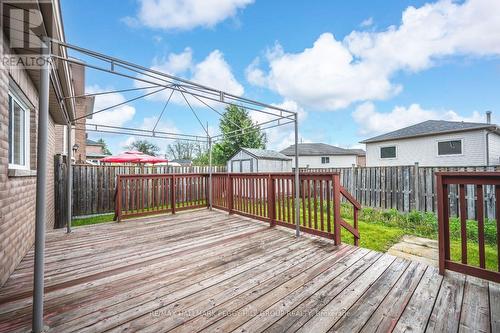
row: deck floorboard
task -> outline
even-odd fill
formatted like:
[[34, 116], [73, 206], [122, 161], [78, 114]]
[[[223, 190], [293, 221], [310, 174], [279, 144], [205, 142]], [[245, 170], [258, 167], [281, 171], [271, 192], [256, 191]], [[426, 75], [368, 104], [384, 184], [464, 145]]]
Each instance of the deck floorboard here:
[[[45, 322], [51, 332], [116, 332], [131, 331], [154, 332], [298, 332], [365, 332], [410, 331], [414, 332], [450, 330], [490, 332], [498, 331], [500, 314], [500, 285], [451, 272], [443, 278], [433, 267], [350, 245], [336, 246], [329, 240], [306, 236], [297, 239], [289, 229], [271, 228], [265, 223], [217, 211], [199, 210], [172, 215], [158, 216], [92, 226], [78, 227], [69, 235], [62, 230], [49, 231], [46, 237]], [[0, 332], [27, 332], [31, 327], [33, 253], [31, 249], [0, 290]]]

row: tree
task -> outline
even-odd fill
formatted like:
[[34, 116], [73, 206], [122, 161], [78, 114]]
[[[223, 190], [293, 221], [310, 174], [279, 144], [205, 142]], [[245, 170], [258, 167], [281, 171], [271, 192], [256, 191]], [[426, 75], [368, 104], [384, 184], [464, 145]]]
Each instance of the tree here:
[[133, 142], [127, 146], [125, 148], [129, 150], [136, 150], [148, 155], [157, 156], [160, 150], [160, 148], [155, 144], [146, 140], [138, 140]]
[[167, 155], [172, 159], [183, 159], [192, 160], [196, 157], [201, 153], [201, 147], [199, 143], [188, 141], [177, 140], [176, 142], [167, 146]]
[[[259, 127], [253, 122], [245, 108], [234, 105], [229, 105], [226, 109], [220, 121], [219, 127], [222, 135], [222, 139], [221, 142], [214, 145], [212, 153], [214, 164], [224, 164], [238, 151], [242, 148], [254, 148], [265, 149], [267, 140], [265, 133], [262, 133]], [[256, 126], [253, 128], [249, 127]]]
[[98, 143], [103, 147], [101, 148], [103, 153], [107, 155], [111, 155], [111, 152], [108, 147], [106, 141], [105, 143], [104, 139], [101, 138], [97, 140], [97, 144]]

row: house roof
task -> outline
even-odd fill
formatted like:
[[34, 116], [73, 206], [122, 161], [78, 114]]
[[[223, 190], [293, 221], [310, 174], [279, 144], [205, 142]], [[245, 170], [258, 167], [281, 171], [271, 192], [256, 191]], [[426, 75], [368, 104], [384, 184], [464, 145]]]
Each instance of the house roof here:
[[[331, 155], [358, 155], [365, 156], [365, 151], [361, 149], [348, 149], [342, 148], [335, 146], [322, 143], [302, 143], [298, 145], [298, 152], [300, 156], [308, 156]], [[293, 156], [295, 153], [295, 145], [292, 145], [287, 148], [281, 151], [282, 154], [289, 156]]]
[[425, 136], [447, 133], [459, 132], [484, 129], [488, 129], [499, 132], [499, 130], [496, 124], [464, 122], [458, 122], [438, 120], [429, 120], [420, 123], [387, 133], [364, 140], [360, 143], [370, 143], [383, 141], [396, 140], [406, 138]]
[[[283, 160], [291, 160], [291, 158], [283, 154], [273, 150], [260, 149], [250, 148], [241, 148], [242, 151], [244, 151], [255, 158], [260, 159], [264, 159]], [[231, 157], [232, 158], [235, 156]]]
[[88, 139], [86, 139], [86, 145], [102, 146], [102, 144], [96, 141]]

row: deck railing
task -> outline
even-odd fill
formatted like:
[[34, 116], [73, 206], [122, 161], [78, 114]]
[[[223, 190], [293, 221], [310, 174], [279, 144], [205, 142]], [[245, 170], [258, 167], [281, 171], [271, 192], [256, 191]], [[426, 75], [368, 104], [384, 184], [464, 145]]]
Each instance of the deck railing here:
[[[255, 173], [213, 173], [212, 178], [212, 207], [227, 211], [231, 214], [237, 214], [267, 222], [272, 226], [279, 225], [295, 229], [295, 179], [292, 173], [259, 174]], [[118, 175], [117, 181], [115, 218], [119, 221], [128, 217], [157, 214], [208, 206], [208, 174], [150, 174], [148, 175]], [[337, 245], [341, 243], [341, 228], [351, 233], [354, 245], [358, 245], [359, 238], [358, 223], [358, 212], [360, 205], [340, 184], [339, 173], [309, 174], [311, 173], [300, 174], [300, 228], [303, 232], [333, 239]], [[340, 213], [342, 196], [352, 205], [354, 211], [352, 225], [343, 220]]]
[[138, 174], [134, 175], [118, 175], [117, 178], [115, 218], [120, 222], [123, 218], [164, 213], [167, 212], [174, 213], [177, 211], [198, 208], [207, 206], [208, 180], [208, 174]]
[[[438, 227], [439, 239], [439, 270], [442, 275], [448, 269], [494, 281], [500, 282], [500, 172], [437, 172]], [[490, 198], [495, 201], [496, 246], [490, 246], [489, 262], [495, 262], [495, 267], [488, 266], [487, 254], [485, 240], [484, 194], [486, 187], [493, 187], [494, 197]], [[460, 241], [457, 258], [453, 258], [451, 254], [452, 244], [450, 237], [450, 190], [453, 186], [458, 187], [459, 201]], [[475, 221], [467, 220], [467, 203], [472, 195], [477, 211]], [[478, 260], [478, 265], [472, 265], [469, 259], [472, 246], [477, 246]], [[477, 234], [477, 242], [471, 242], [468, 236], [471, 228], [478, 229], [473, 231]], [[492, 253], [491, 248], [496, 248]]]
[[[278, 225], [295, 229], [295, 176], [291, 173], [256, 174], [252, 173], [234, 173], [232, 174], [213, 174], [213, 207], [228, 211], [228, 212], [254, 218], [262, 221], [269, 222], [271, 226]], [[358, 221], [358, 211], [361, 207], [357, 201], [340, 184], [339, 173], [305, 173], [300, 175], [300, 211], [300, 231], [332, 239], [339, 245], [341, 241], [341, 227], [352, 234], [354, 244], [358, 245], [359, 240]], [[341, 218], [341, 197], [345, 198], [353, 207], [354, 212], [352, 225]]]

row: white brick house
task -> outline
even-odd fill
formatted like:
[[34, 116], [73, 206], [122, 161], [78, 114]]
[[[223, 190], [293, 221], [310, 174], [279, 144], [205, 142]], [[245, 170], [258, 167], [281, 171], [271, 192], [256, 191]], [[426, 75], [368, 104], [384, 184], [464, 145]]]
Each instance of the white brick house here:
[[379, 166], [411, 165], [418, 162], [420, 166], [475, 166], [500, 165], [500, 130], [495, 124], [485, 123], [471, 123], [429, 120], [424, 122], [361, 141], [366, 144], [366, 166]]

